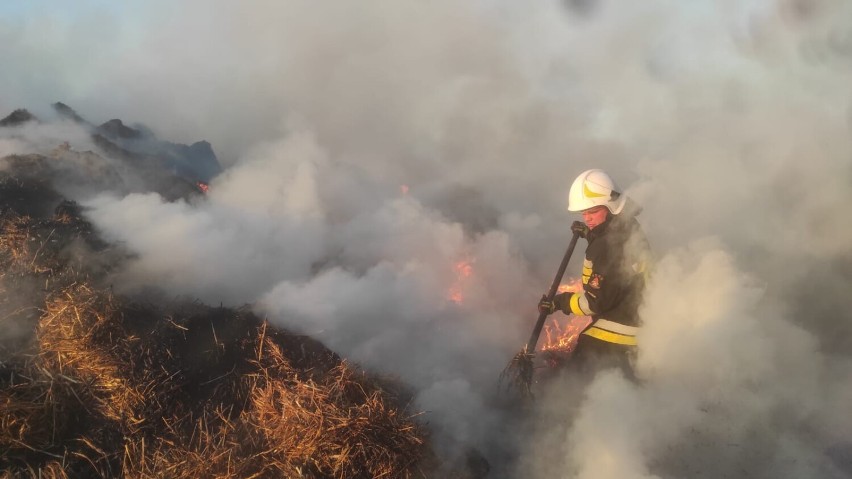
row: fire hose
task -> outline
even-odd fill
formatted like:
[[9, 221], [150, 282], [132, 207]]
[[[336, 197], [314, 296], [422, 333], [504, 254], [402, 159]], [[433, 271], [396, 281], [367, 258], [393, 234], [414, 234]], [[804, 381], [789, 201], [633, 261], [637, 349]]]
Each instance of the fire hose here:
[[[500, 377], [501, 382], [506, 379], [522, 393], [531, 396], [531, 390], [533, 370], [533, 355], [547, 316], [548, 312], [540, 312], [528, 342], [523, 350], [516, 354], [502, 373]], [[572, 237], [555, 277], [546, 295], [546, 300], [552, 303], [579, 238], [579, 233], [575, 232]]]

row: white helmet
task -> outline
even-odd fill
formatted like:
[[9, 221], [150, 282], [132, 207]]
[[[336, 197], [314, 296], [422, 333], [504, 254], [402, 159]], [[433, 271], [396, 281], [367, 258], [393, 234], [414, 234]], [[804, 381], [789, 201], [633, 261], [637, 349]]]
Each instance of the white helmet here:
[[568, 211], [576, 212], [602, 205], [607, 207], [612, 214], [619, 214], [625, 206], [626, 196], [621, 194], [618, 187], [608, 174], [599, 169], [590, 169], [580, 174], [574, 181], [569, 192]]

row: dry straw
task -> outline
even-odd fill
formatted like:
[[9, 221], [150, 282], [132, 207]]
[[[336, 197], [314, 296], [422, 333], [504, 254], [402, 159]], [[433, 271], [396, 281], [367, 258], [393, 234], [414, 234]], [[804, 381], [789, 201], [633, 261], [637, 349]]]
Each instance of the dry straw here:
[[32, 295], [39, 302], [28, 306], [32, 340], [13, 353], [0, 349], [0, 478], [126, 477], [131, 478], [395, 478], [422, 477], [418, 465], [433, 458], [424, 431], [410, 412], [397, 384], [366, 374], [311, 339], [272, 328], [249, 312], [193, 304], [158, 306], [137, 304], [116, 296], [68, 268], [66, 249], [81, 235], [90, 233], [76, 217], [66, 211], [52, 220], [35, 220], [6, 212], [0, 219], [0, 306], [9, 309], [23, 286], [42, 285], [41, 294]]

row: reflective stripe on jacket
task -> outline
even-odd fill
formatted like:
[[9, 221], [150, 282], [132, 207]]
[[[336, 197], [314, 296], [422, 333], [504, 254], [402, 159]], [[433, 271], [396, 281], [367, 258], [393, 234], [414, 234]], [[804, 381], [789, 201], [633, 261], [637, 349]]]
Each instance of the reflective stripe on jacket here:
[[634, 215], [621, 214], [613, 216], [587, 234], [588, 244], [582, 270], [583, 293], [568, 293], [556, 301], [558, 306], [565, 313], [592, 317], [593, 322], [581, 333], [603, 341], [634, 346], [639, 325], [638, 312], [645, 286], [645, 280], [649, 269], [650, 251], [646, 237]]

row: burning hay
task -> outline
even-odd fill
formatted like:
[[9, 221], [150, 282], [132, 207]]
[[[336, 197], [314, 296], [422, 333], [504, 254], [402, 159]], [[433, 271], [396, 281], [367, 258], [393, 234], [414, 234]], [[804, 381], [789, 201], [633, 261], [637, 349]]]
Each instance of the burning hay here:
[[71, 284], [78, 280], [100, 276], [108, 269], [106, 260], [111, 260], [112, 251], [107, 251], [107, 245], [101, 242], [94, 234], [92, 226], [82, 218], [80, 208], [75, 202], [63, 201], [54, 209], [54, 213], [48, 218], [41, 219], [20, 214], [13, 209], [0, 210], [0, 276], [8, 281], [17, 281], [37, 280], [44, 283], [42, 290], [47, 291]]
[[100, 243], [73, 203], [62, 203], [51, 215], [29, 216], [13, 208], [0, 208], [0, 325], [29, 329], [29, 333], [0, 345], [0, 477], [86, 477], [181, 478], [220, 477], [391, 478], [422, 477], [418, 466], [433, 458], [423, 430], [405, 406], [411, 401], [394, 382], [375, 378], [347, 363], [314, 339], [274, 329], [250, 312], [174, 300], [157, 306], [118, 297], [98, 284], [122, 254]]
[[251, 313], [193, 305], [183, 313], [164, 315], [156, 309], [127, 303], [84, 284], [77, 284], [50, 296], [37, 328], [38, 354], [4, 374], [0, 398], [4, 406], [0, 427], [0, 464], [21, 475], [31, 467], [51, 467], [53, 459], [60, 458], [69, 477], [81, 473], [103, 477], [411, 477], [415, 466], [428, 451], [421, 429], [384, 384], [349, 365], [311, 339], [271, 330]]
[[414, 455], [397, 454], [396, 451], [418, 451], [424, 444], [414, 423], [388, 404], [383, 397], [383, 390], [379, 384], [344, 362], [337, 365], [316, 381], [299, 381], [297, 372], [289, 366], [280, 348], [268, 339], [263, 344], [266, 356], [258, 352], [259, 373], [252, 379], [251, 407], [245, 419], [273, 445], [275, 454], [291, 458], [308, 470], [323, 476], [344, 478], [364, 476], [373, 478], [396, 477], [397, 471], [409, 470], [418, 457]]
[[[44, 315], [40, 320], [37, 331], [42, 366], [47, 370], [74, 377], [86, 384], [95, 402], [94, 406], [103, 417], [113, 421], [122, 421], [124, 429], [131, 429], [143, 420], [135, 413], [146, 400], [145, 389], [132, 386], [133, 378], [126, 374], [128, 361], [132, 361], [130, 354], [137, 339], [126, 334], [111, 296], [95, 293], [89, 286], [75, 285], [48, 301]], [[110, 346], [108, 351], [102, 346]]]
[[[537, 368], [546, 368], [552, 372], [568, 364], [575, 348], [580, 334], [590, 324], [591, 318], [587, 317], [573, 317], [561, 319], [551, 318], [544, 325], [543, 330], [545, 337], [543, 342], [535, 354], [527, 352], [526, 348], [515, 355], [500, 375], [499, 382], [506, 385], [507, 390], [516, 392], [524, 399], [533, 398], [534, 373]], [[537, 358], [540, 359], [541, 366], [536, 366]]]
[[[0, 338], [0, 361], [4, 361], [3, 350], [18, 350], [34, 338], [34, 324], [39, 320], [48, 294], [82, 281], [96, 281], [104, 277], [117, 261], [121, 260], [124, 253], [117, 249], [109, 248], [97, 238], [91, 225], [81, 217], [80, 206], [67, 200], [51, 207], [45, 217], [26, 216], [7, 204], [0, 204], [0, 325], [5, 333]], [[3, 189], [4, 183], [0, 177], [0, 196], [10, 192]], [[38, 196], [40, 189], [29, 193]]]

